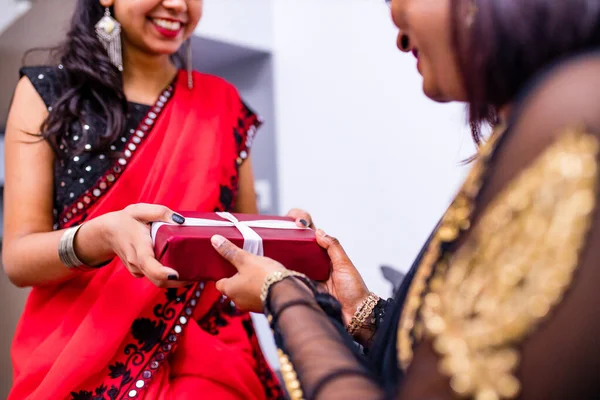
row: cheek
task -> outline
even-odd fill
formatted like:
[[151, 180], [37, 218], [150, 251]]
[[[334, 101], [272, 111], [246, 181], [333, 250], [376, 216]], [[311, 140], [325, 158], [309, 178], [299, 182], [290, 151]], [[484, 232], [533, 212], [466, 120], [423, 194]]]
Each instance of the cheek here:
[[464, 93], [461, 76], [452, 43], [449, 19], [449, 10], [440, 3], [434, 4], [428, 0], [416, 4], [414, 17], [413, 30], [421, 56], [421, 71], [424, 79], [423, 86], [426, 95], [435, 100], [441, 101], [464, 100]]
[[150, 1], [138, 0], [117, 0], [114, 5], [114, 13], [116, 18], [122, 26], [124, 34], [129, 37], [137, 37], [143, 35], [143, 30], [146, 19], [146, 15], [155, 7], [157, 2], [154, 0]]
[[187, 37], [193, 33], [201, 19], [203, 12], [202, 1], [191, 1], [188, 10], [188, 14], [189, 22], [186, 28]]

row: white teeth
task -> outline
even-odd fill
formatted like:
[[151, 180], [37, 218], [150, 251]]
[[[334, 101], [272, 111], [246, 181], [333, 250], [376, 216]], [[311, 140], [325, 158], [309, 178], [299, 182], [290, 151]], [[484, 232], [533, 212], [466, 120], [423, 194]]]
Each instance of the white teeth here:
[[161, 19], [156, 19], [156, 18], [152, 20], [155, 24], [165, 29], [176, 31], [180, 29], [181, 27], [181, 23], [177, 21], [172, 21]]

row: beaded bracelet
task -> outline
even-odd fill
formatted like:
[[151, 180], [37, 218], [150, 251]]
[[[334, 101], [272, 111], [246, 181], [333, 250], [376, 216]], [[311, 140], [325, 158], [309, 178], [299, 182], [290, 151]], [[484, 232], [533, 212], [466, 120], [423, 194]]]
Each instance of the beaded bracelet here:
[[269, 291], [272, 285], [281, 281], [286, 278], [291, 277], [297, 277], [305, 279], [309, 279], [305, 275], [294, 271], [288, 270], [281, 270], [270, 273], [265, 279], [261, 291], [260, 298], [263, 304], [265, 303], [268, 297]]
[[376, 294], [370, 293], [368, 297], [357, 307], [357, 310], [353, 316], [346, 329], [349, 334], [352, 335], [362, 326], [366, 319], [370, 316], [374, 309], [380, 299]]

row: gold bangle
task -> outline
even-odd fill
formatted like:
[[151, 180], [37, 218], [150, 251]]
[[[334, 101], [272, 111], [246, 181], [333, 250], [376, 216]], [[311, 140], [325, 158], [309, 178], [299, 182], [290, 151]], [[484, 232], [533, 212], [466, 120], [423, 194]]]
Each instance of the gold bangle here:
[[308, 279], [304, 274], [289, 270], [283, 270], [275, 271], [266, 276], [261, 291], [260, 298], [263, 304], [265, 303], [269, 293], [269, 291], [272, 285], [286, 278], [293, 276]]
[[346, 328], [347, 332], [352, 336], [362, 326], [366, 319], [370, 316], [379, 300], [381, 299], [375, 293], [370, 293], [367, 297], [357, 308], [357, 310]]

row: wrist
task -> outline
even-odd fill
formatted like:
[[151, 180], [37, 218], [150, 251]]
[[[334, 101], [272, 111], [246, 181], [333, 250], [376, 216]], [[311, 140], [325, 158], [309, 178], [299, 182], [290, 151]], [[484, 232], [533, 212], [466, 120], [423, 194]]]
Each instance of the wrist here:
[[282, 281], [288, 278], [296, 277], [297, 278], [303, 278], [307, 279], [305, 275], [297, 272], [282, 268], [273, 271], [269, 273], [263, 278], [262, 283], [260, 294], [260, 299], [264, 306], [269, 296], [271, 290], [273, 286]]
[[384, 299], [379, 299], [369, 316], [364, 321], [356, 332], [353, 337], [355, 341], [361, 345], [367, 350], [370, 348], [374, 340], [379, 327], [383, 323], [386, 307], [388, 303]]
[[370, 293], [360, 304], [357, 308], [346, 328], [349, 334], [354, 337], [360, 328], [365, 325], [369, 325], [374, 313], [375, 308], [380, 299], [379, 296], [375, 295], [374, 293]]
[[91, 220], [83, 224], [77, 233], [74, 240], [74, 250], [79, 259], [86, 265], [91, 267], [100, 265], [113, 258], [115, 255], [110, 242], [110, 234], [102, 216]]
[[352, 319], [356, 314], [362, 304], [366, 301], [370, 294], [369, 290], [365, 290], [363, 294], [357, 297], [357, 299], [352, 303], [342, 307], [342, 316], [345, 326], [348, 326]]

